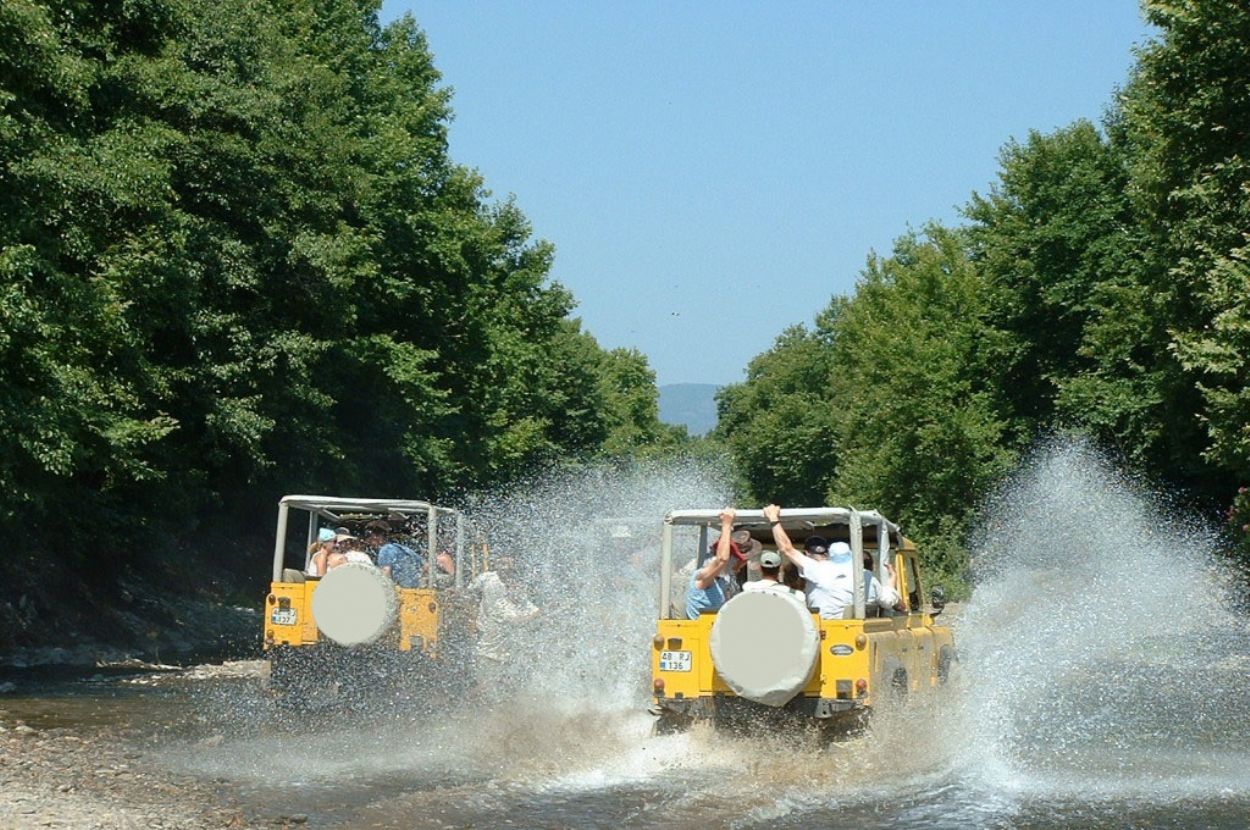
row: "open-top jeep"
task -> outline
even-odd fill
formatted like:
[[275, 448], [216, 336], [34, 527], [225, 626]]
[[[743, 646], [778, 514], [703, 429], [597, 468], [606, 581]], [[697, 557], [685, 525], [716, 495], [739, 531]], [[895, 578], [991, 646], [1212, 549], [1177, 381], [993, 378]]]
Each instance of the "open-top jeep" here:
[[[894, 524], [876, 512], [831, 507], [783, 509], [780, 523], [799, 550], [809, 535], [850, 544], [854, 594], [841, 619], [822, 619], [799, 598], [745, 591], [730, 598], [718, 611], [687, 620], [684, 603], [673, 602], [687, 587], [674, 579], [689, 579], [691, 567], [674, 574], [674, 547], [679, 541], [694, 549], [695, 563], [710, 546], [708, 529], [720, 526], [719, 510], [676, 510], [665, 516], [661, 546], [661, 607], [651, 651], [653, 706], [659, 732], [670, 731], [704, 718], [718, 725], [799, 720], [837, 728], [856, 724], [885, 697], [897, 698], [945, 682], [955, 656], [950, 629], [933, 623], [942, 606], [939, 591], [932, 598], [932, 610], [925, 610], [926, 595], [916, 548]], [[866, 566], [886, 585], [886, 562], [895, 570], [900, 610], [872, 611]], [[776, 549], [769, 523], [760, 510], [737, 512], [734, 530], [745, 530], [766, 549]]]
[[[450, 682], [465, 675], [472, 652], [475, 604], [465, 589], [475, 576], [487, 567], [488, 548], [475, 536], [461, 511], [420, 501], [292, 495], [280, 499], [270, 587], [265, 602], [263, 645], [271, 664], [271, 688], [293, 702], [315, 705], [327, 694], [337, 695], [363, 677], [371, 692], [380, 682], [405, 676], [422, 681]], [[414, 564], [401, 585], [379, 562], [378, 549], [382, 541], [401, 547]], [[351, 559], [330, 567], [313, 564], [321, 539], [332, 536], [350, 552]]]

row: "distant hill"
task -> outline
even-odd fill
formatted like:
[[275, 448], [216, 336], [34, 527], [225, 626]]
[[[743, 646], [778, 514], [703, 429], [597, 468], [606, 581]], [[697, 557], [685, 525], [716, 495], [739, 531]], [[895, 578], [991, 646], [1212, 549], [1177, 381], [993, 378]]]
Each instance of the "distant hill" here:
[[684, 424], [691, 435], [701, 435], [713, 429], [717, 422], [717, 413], [714, 395], [720, 387], [714, 384], [692, 383], [681, 383], [658, 386], [660, 421], [671, 424]]

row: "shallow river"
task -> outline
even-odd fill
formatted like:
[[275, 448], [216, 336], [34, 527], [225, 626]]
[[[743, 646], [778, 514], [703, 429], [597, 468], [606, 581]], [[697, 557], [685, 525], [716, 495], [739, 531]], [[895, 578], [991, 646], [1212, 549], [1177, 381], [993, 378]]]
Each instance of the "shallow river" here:
[[[528, 588], [547, 614], [524, 660], [532, 675], [496, 702], [443, 701], [432, 708], [381, 700], [370, 714], [320, 713], [294, 720], [275, 711], [255, 665], [226, 665], [180, 676], [138, 675], [21, 687], [0, 699], [7, 718], [121, 734], [138, 752], [137, 764], [196, 776], [257, 818], [301, 814], [316, 828], [530, 827], [1013, 828], [1249, 828], [1250, 819], [1250, 636], [1244, 586], [1219, 554], [1220, 541], [1203, 522], [1171, 513], [1162, 500], [1133, 486], [1081, 445], [1056, 446], [1038, 456], [988, 507], [974, 551], [975, 589], [954, 627], [961, 662], [949, 687], [875, 716], [866, 735], [825, 746], [804, 735], [725, 736], [706, 729], [654, 738], [647, 710], [647, 657], [653, 628], [655, 585], [622, 581], [619, 564], [568, 558], [579, 548], [547, 534], [597, 509], [576, 494], [601, 492], [605, 482], [542, 491], [531, 506], [510, 504], [500, 513], [525, 519], [501, 534], [553, 566], [532, 574]], [[717, 491], [650, 479], [646, 486], [616, 488], [616, 507], [633, 515], [657, 504], [723, 504]], [[570, 573], [580, 578], [577, 602], [561, 606]]]
[[[1250, 826], [1250, 757], [1243, 722], [1207, 723], [1198, 711], [1178, 720], [1163, 688], [1157, 700], [1125, 700], [1126, 684], [1150, 684], [1115, 671], [1087, 679], [1081, 694], [1115, 716], [1132, 740], [1117, 740], [1104, 729], [1055, 729], [1034, 747], [990, 745], [955, 714], [959, 707], [944, 699], [912, 704], [880, 718], [866, 736], [824, 746], [802, 735], [734, 739], [703, 730], [676, 736], [651, 737], [649, 716], [639, 711], [552, 710], [536, 704], [452, 710], [435, 717], [404, 717], [396, 712], [341, 716], [329, 723], [292, 723], [270, 708], [257, 677], [181, 678], [147, 675], [47, 684], [0, 700], [9, 717], [20, 717], [38, 728], [67, 727], [124, 736], [138, 754], [135, 765], [190, 774], [216, 784], [223, 796], [257, 818], [303, 814], [315, 828], [518, 827], [883, 827], [955, 828], [1188, 827], [1243, 828]], [[1207, 679], [1215, 691], [1241, 678], [1214, 671]], [[1022, 720], [1022, 729], [1044, 716], [1041, 705]]]

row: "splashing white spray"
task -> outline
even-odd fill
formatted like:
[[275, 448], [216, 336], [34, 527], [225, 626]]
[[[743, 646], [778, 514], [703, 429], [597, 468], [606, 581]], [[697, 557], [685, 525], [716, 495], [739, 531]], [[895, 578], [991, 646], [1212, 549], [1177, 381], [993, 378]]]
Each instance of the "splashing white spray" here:
[[959, 628], [969, 765], [996, 787], [1120, 795], [1244, 785], [1244, 724], [1250, 713], [1246, 624], [1229, 610], [1227, 588], [1232, 578], [1218, 567], [1218, 538], [1203, 521], [1179, 513], [1119, 473], [1084, 442], [1067, 439], [1047, 446], [993, 501], [974, 548], [978, 583]]
[[574, 711], [587, 705], [600, 710], [640, 709], [647, 693], [648, 647], [658, 607], [660, 530], [664, 514], [671, 509], [718, 506], [728, 502], [730, 488], [723, 467], [696, 462], [668, 462], [582, 469], [528, 481], [475, 511], [474, 521], [488, 530], [495, 556], [508, 555], [516, 559], [521, 587], [541, 609], [541, 620], [518, 645], [518, 660], [525, 670], [521, 687], [510, 692], [523, 697], [541, 698], [552, 706]]
[[[466, 707], [404, 728], [343, 724], [290, 751], [288, 783], [327, 782], [327, 793], [347, 782], [397, 781], [414, 792], [379, 803], [372, 817], [386, 826], [412, 826], [412, 816], [436, 815], [447, 824], [496, 823], [523, 807], [536, 825], [584, 823], [591, 814], [642, 826], [1016, 826], [1098, 826], [1134, 808], [1147, 818], [1214, 802], [1205, 815], [1223, 827], [1239, 827], [1247, 799], [1245, 729], [1250, 713], [1250, 638], [1245, 619], [1228, 610], [1216, 536], [1201, 523], [1177, 516], [1080, 442], [1058, 442], [1040, 452], [988, 508], [975, 549], [978, 585], [955, 630], [962, 661], [955, 683], [874, 719], [868, 735], [826, 748], [802, 737], [734, 738], [701, 727], [683, 735], [648, 736], [646, 662], [658, 597], [656, 553], [661, 516], [668, 508], [721, 506], [729, 496], [726, 476], [716, 468], [669, 466], [564, 473], [529, 482], [473, 511], [499, 553], [510, 553], [520, 564], [524, 589], [545, 614], [520, 655], [527, 669], [500, 702]], [[239, 757], [264, 759], [271, 737], [229, 739], [219, 748], [189, 747], [182, 765], [215, 774], [271, 781], [273, 769], [240, 770]]]

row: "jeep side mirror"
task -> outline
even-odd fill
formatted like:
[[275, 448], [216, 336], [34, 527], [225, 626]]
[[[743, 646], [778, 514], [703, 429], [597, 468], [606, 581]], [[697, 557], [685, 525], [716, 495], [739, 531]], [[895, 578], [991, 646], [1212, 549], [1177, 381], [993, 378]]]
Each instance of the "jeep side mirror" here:
[[944, 589], [940, 586], [935, 586], [931, 591], [930, 599], [932, 608], [931, 616], [936, 617], [941, 613], [945, 605], [945, 596]]

